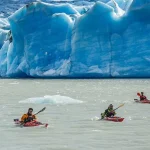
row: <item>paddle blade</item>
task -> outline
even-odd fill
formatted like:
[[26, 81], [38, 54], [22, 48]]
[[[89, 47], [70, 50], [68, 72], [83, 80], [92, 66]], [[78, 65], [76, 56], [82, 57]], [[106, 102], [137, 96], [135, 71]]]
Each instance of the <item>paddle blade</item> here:
[[46, 108], [45, 106], [44, 108], [35, 114], [34, 115], [40, 114], [39, 113], [44, 111]]
[[125, 105], [123, 104], [121, 104], [118, 108], [122, 107], [123, 106]]
[[113, 110], [116, 110], [121, 107], [125, 105], [123, 104], [120, 105], [120, 106]]
[[47, 108], [45, 106], [41, 111], [43, 111]]
[[136, 94], [139, 96], [141, 96], [141, 94], [139, 93]]
[[43, 112], [46, 108], [45, 106], [43, 109], [38, 112], [38, 113]]

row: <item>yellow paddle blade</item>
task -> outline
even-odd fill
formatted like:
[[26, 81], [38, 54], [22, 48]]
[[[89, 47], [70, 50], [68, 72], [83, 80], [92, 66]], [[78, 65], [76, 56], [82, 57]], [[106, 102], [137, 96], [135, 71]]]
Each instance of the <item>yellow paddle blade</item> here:
[[122, 107], [123, 106], [125, 105], [123, 104], [121, 104], [118, 108]]
[[113, 110], [116, 110], [121, 107], [125, 105], [123, 104], [120, 105], [120, 106]]

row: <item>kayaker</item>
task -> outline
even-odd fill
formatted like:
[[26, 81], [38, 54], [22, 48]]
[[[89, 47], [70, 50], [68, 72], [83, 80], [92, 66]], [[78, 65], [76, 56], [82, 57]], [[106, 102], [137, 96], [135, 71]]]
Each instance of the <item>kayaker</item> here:
[[24, 114], [21, 118], [21, 122], [26, 123], [26, 122], [30, 122], [37, 119], [35, 115], [32, 114], [33, 110], [33, 108], [29, 108], [27, 114]]
[[140, 99], [140, 101], [145, 100], [147, 100], [147, 98], [144, 94], [144, 92], [141, 92]]
[[111, 117], [115, 115], [116, 113], [113, 109], [113, 105], [111, 103], [108, 107], [108, 109], [106, 109], [104, 113], [101, 113], [101, 118], [103, 119], [105, 117]]

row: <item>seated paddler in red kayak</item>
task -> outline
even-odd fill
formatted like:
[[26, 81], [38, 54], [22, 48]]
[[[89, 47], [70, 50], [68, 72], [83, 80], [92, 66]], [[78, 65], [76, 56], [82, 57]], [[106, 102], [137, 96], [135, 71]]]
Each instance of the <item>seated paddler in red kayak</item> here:
[[14, 119], [15, 124], [21, 126], [19, 127], [24, 127], [22, 126], [27, 127], [41, 126], [48, 127], [48, 124], [46, 123], [42, 123], [37, 121], [36, 115], [42, 112], [47, 108], [45, 106], [44, 108], [37, 112], [38, 113], [32, 114], [33, 110], [33, 108], [29, 108], [27, 113], [25, 114], [21, 117], [21, 121], [18, 120], [20, 119]]
[[148, 100], [147, 99], [147, 98], [144, 94], [144, 92], [141, 92], [141, 94], [139, 93], [136, 94], [140, 97], [140, 101]]
[[22, 116], [21, 118], [21, 122], [24, 123], [31, 122], [32, 121], [36, 121], [37, 118], [36, 117], [33, 113], [32, 115], [33, 109], [34, 108], [29, 108], [27, 113]]
[[103, 119], [105, 117], [114, 117], [112, 116], [116, 115], [116, 113], [114, 109], [113, 110], [113, 105], [111, 103], [108, 107], [108, 109], [106, 109], [104, 113], [101, 113], [101, 119]]

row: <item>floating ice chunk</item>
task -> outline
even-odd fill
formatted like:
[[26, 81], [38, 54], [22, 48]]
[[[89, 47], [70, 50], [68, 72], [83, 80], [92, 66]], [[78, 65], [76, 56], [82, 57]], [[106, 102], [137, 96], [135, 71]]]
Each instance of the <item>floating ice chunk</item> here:
[[60, 105], [73, 104], [78, 104], [83, 103], [83, 101], [74, 99], [66, 96], [56, 95], [51, 96], [47, 95], [43, 97], [39, 97], [29, 98], [25, 100], [19, 101], [19, 103], [27, 103], [42, 104], [46, 104], [57, 105], [62, 104]]

